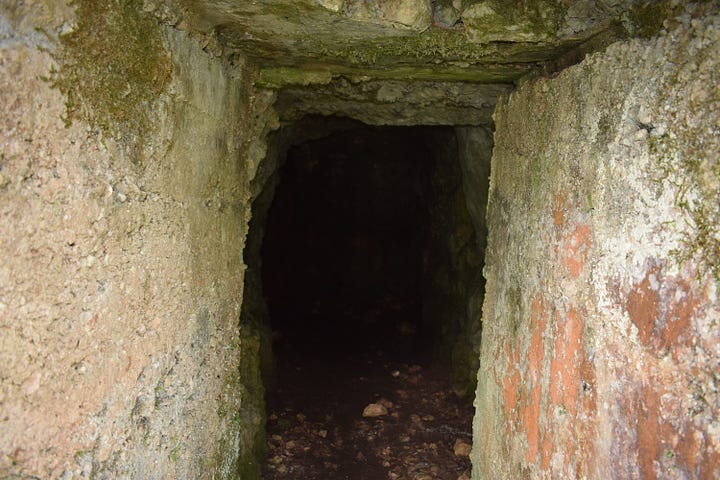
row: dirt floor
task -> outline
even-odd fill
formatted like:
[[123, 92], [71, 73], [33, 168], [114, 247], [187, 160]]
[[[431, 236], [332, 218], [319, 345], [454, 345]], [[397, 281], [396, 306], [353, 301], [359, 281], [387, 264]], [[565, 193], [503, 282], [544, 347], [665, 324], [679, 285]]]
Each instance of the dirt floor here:
[[[325, 338], [316, 342], [303, 341], [303, 347], [284, 338], [277, 347], [277, 386], [268, 396], [268, 453], [264, 471], [264, 480], [295, 479], [317, 480], [338, 479], [363, 480], [467, 480], [470, 474], [469, 455], [473, 409], [470, 399], [462, 399], [452, 392], [447, 369], [432, 361], [414, 346], [414, 337], [400, 323], [384, 331], [375, 325], [364, 341], [357, 342], [361, 334], [337, 335], [335, 343]], [[359, 345], [372, 346], [362, 350]]]

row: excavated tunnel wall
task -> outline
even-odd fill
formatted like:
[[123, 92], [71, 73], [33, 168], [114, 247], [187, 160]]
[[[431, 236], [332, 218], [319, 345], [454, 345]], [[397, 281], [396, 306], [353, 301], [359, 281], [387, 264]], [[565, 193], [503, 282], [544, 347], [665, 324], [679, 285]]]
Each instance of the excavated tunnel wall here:
[[474, 428], [474, 478], [717, 478], [720, 466], [720, 439], [718, 435], [720, 343], [718, 292], [718, 221], [720, 158], [719, 19], [685, 20], [684, 24], [658, 38], [618, 43], [555, 76], [529, 81], [500, 102], [495, 115], [496, 127], [488, 217], [489, 238], [486, 259], [487, 292], [484, 307], [482, 350]]
[[[0, 260], [0, 478], [236, 478], [239, 471], [258, 469], [254, 448], [262, 423], [262, 389], [254, 375], [260, 333], [250, 325], [238, 326], [243, 295], [244, 265], [242, 255], [250, 212], [250, 182], [264, 151], [264, 131], [276, 118], [267, 111], [273, 94], [253, 94], [250, 67], [228, 64], [202, 49], [201, 41], [152, 20], [144, 34], [158, 38], [153, 51], [116, 37], [127, 25], [106, 25], [107, 46], [123, 49], [123, 54], [91, 60], [104, 66], [76, 65], [85, 85], [102, 85], [92, 93], [108, 97], [76, 96], [85, 110], [66, 126], [67, 97], [53, 86], [69, 73], [58, 62], [59, 47], [37, 30], [72, 21], [72, 11], [27, 3], [0, 18], [0, 146]], [[97, 116], [108, 101], [118, 115], [137, 105], [117, 103], [108, 62], [147, 56], [166, 66], [167, 84], [146, 108], [148, 128], [109, 123], [112, 119]], [[125, 88], [142, 89], [143, 82], [132, 78], [122, 64], [110, 64]], [[134, 19], [108, 15], [121, 23]]]

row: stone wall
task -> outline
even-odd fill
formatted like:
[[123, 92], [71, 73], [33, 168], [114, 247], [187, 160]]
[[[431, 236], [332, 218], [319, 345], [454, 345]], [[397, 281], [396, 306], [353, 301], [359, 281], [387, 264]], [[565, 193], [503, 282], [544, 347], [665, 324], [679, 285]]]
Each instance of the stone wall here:
[[720, 461], [720, 350], [718, 291], [720, 140], [720, 19], [706, 11], [696, 17], [682, 16], [667, 25], [676, 26], [656, 39], [620, 42], [551, 78], [531, 80], [498, 104], [488, 219], [489, 234], [486, 261], [487, 292], [484, 309], [482, 354], [474, 425], [473, 478], [717, 478]]
[[486, 235], [485, 220], [492, 140], [487, 128], [465, 126], [448, 131], [438, 130], [433, 137], [435, 161], [428, 204], [429, 232], [425, 256], [422, 323], [429, 333], [433, 349], [441, 360], [449, 362], [452, 372], [452, 382], [456, 393], [467, 396], [474, 394], [480, 345], [481, 311], [484, 288], [482, 269]]
[[[64, 2], [20, 2], [0, 16], [0, 260], [0, 478], [231, 478], [242, 468], [252, 476], [259, 471], [251, 452], [262, 428], [262, 389], [252, 375], [240, 379], [238, 365], [255, 363], [257, 335], [250, 328], [239, 328], [244, 268], [242, 255], [249, 216], [249, 183], [263, 151], [265, 128], [269, 128], [271, 95], [253, 95], [249, 71], [237, 57], [233, 66], [202, 50], [202, 44], [181, 32], [155, 22], [162, 39], [161, 58], [169, 58], [168, 83], [143, 109], [149, 120], [147, 128], [116, 139], [98, 115], [78, 115], [66, 126], [66, 96], [53, 87], [52, 71], [63, 70], [53, 59], [62, 58], [53, 32], [77, 26]], [[36, 27], [46, 27], [49, 37], [35, 32]]]

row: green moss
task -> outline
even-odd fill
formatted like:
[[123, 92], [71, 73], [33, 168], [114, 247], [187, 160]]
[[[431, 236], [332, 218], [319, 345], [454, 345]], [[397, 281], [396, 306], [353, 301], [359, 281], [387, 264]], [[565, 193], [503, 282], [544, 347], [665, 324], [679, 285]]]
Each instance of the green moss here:
[[507, 329], [510, 332], [513, 339], [519, 335], [520, 328], [525, 320], [524, 297], [523, 292], [520, 287], [514, 286], [516, 287], [508, 287], [505, 291], [505, 304], [509, 307], [509, 311], [513, 313], [507, 317], [506, 316], [508, 322]]
[[[393, 80], [401, 79], [409, 81], [463, 81], [479, 83], [506, 83], [517, 79], [531, 71], [531, 66], [520, 66], [506, 67], [501, 65], [499, 66], [471, 68], [455, 67], [434, 68], [408, 67], [389, 68], [384, 70], [368, 69], [363, 70], [363, 78], [369, 78]], [[352, 70], [348, 70], [348, 75], [352, 74]], [[357, 70], [353, 73], [358, 74]]]
[[701, 280], [708, 273], [720, 284], [720, 265], [717, 260], [720, 256], [720, 190], [716, 187], [720, 182], [720, 161], [716, 158], [704, 158], [691, 138], [683, 142], [683, 138], [673, 139], [666, 135], [661, 137], [650, 137], [650, 152], [657, 157], [662, 175], [658, 180], [660, 183], [669, 182], [676, 190], [675, 203], [685, 214], [691, 228], [683, 232], [682, 245], [674, 254], [677, 261], [682, 264], [688, 261], [698, 262], [698, 276]]
[[261, 460], [263, 456], [254, 450], [245, 452], [245, 454], [241, 456], [238, 462], [238, 479], [245, 480], [261, 480]]
[[482, 6], [472, 7], [464, 11], [463, 18], [467, 31], [468, 38], [477, 43], [486, 43], [496, 41], [506, 42], [525, 41], [538, 42], [547, 41], [555, 37], [560, 19], [565, 11], [556, 2], [545, 0], [517, 0], [509, 3], [502, 0], [487, 0]]
[[505, 83], [513, 81], [531, 72], [534, 67], [532, 64], [520, 65], [501, 65], [481, 66], [465, 65], [434, 67], [424, 67], [397, 65], [383, 67], [379, 64], [368, 66], [359, 65], [355, 66], [335, 63], [314, 63], [309, 71], [304, 69], [303, 65], [296, 67], [266, 68], [261, 70], [261, 74], [256, 82], [256, 86], [273, 89], [280, 89], [288, 86], [326, 83], [324, 79], [342, 75], [352, 81], [366, 81], [370, 79], [389, 80], [454, 82], [495, 83]]
[[241, 453], [242, 447], [237, 444], [242, 432], [242, 427], [237, 409], [239, 404], [239, 396], [240, 389], [238, 372], [234, 369], [225, 379], [216, 409], [222, 430], [222, 435], [215, 448], [215, 454], [212, 460], [208, 461], [207, 470], [214, 472], [213, 478], [228, 479], [245, 478], [237, 476], [238, 466], [238, 458]]
[[648, 38], [657, 35], [663, 27], [663, 23], [667, 19], [673, 18], [681, 13], [684, 6], [684, 2], [676, 2], [669, 0], [646, 0], [646, 1], [635, 3], [629, 11], [629, 17], [631, 24], [630, 29], [636, 34], [642, 37]]
[[[683, 69], [677, 69], [659, 88], [659, 107], [672, 102], [676, 105], [673, 132], [650, 137], [650, 150], [656, 157], [663, 175], [661, 180], [672, 185], [675, 191], [675, 204], [684, 212], [688, 227], [682, 231], [682, 245], [674, 254], [680, 264], [689, 263], [697, 268], [697, 277], [701, 281], [710, 275], [720, 288], [720, 207], [720, 159], [717, 154], [717, 140], [715, 132], [710, 128], [700, 128], [690, 123], [690, 119], [705, 119], [697, 124], [712, 123], [716, 117], [710, 112], [716, 112], [720, 99], [720, 92], [716, 89], [709, 89], [707, 97], [694, 98], [686, 93], [691, 83], [682, 75]], [[715, 85], [718, 81], [718, 74], [714, 64], [716, 52], [708, 42], [697, 50], [690, 51], [687, 43], [693, 37], [684, 37], [671, 60], [673, 65], [682, 65], [691, 57], [701, 69], [692, 73], [698, 78], [706, 78], [707, 85]], [[718, 7], [712, 1], [695, 5], [693, 16], [700, 18], [708, 15]]]
[[261, 464], [266, 452], [264, 386], [262, 379], [260, 366], [264, 335], [262, 329], [243, 318], [240, 329], [239, 349], [237, 351], [238, 368], [232, 371], [225, 380], [217, 412], [224, 426], [223, 438], [218, 442], [215, 459], [208, 468], [216, 473], [214, 478], [252, 480], [261, 480]]
[[432, 28], [418, 35], [374, 38], [361, 43], [345, 43], [341, 40], [332, 46], [322, 45], [317, 50], [321, 56], [347, 61], [350, 65], [382, 66], [391, 67], [401, 63], [415, 64], [420, 63], [433, 64], [440, 60], [444, 62], [464, 62], [470, 64], [478, 63], [486, 66], [490, 63], [503, 63], [507, 57], [513, 57], [513, 61], [540, 61], [553, 51], [553, 47], [547, 45], [539, 46], [532, 43], [519, 42], [515, 44], [489, 45], [479, 45], [468, 42], [465, 33], [459, 30]]
[[171, 64], [163, 43], [156, 19], [143, 14], [143, 0], [77, 0], [72, 3], [76, 9], [77, 25], [73, 31], [60, 37], [61, 46], [56, 55], [58, 70], [52, 74], [53, 83], [67, 98], [66, 123], [80, 118], [107, 134], [116, 138], [128, 135], [140, 136], [149, 126], [149, 113], [151, 104], [164, 89], [170, 78]]
[[376, 43], [375, 47], [386, 55], [396, 55], [403, 57], [419, 59], [446, 58], [456, 60], [481, 60], [483, 52], [479, 51], [475, 46], [468, 43], [463, 32], [455, 30], [430, 29], [420, 35], [412, 38], [395, 37], [372, 43]]
[[470, 398], [474, 393], [477, 386], [477, 373], [480, 362], [479, 355], [468, 340], [461, 337], [453, 347], [451, 355], [451, 378], [453, 387], [456, 394]]
[[173, 438], [170, 443], [174, 443], [174, 447], [170, 450], [169, 455], [170, 459], [173, 463], [177, 463], [179, 457], [179, 453], [181, 446], [180, 442], [177, 439]]
[[80, 450], [75, 452], [74, 457], [75, 461], [79, 463], [83, 462], [85, 459], [90, 457], [92, 453], [84, 450]]
[[275, 68], [267, 68], [260, 70], [258, 80], [255, 82], [257, 86], [265, 88], [271, 88], [275, 89], [290, 85], [300, 85], [304, 86], [316, 84], [328, 84], [332, 79], [332, 75], [330, 71], [324, 70], [309, 70], [286, 67], [279, 67]]
[[261, 461], [266, 452], [265, 421], [265, 388], [262, 376], [262, 363], [265, 334], [263, 326], [244, 316], [241, 320], [240, 338], [243, 349], [240, 356], [239, 376], [244, 394], [244, 399], [241, 410], [238, 415], [238, 425], [242, 425], [243, 446], [238, 463], [239, 478], [246, 479], [260, 479], [261, 473]]

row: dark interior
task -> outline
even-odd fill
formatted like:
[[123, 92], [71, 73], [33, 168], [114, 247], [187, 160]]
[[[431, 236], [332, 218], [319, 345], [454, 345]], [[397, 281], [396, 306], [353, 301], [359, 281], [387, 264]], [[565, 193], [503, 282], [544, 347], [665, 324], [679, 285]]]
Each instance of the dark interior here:
[[263, 285], [275, 337], [298, 348], [351, 350], [381, 348], [383, 343], [396, 343], [398, 339], [419, 348], [424, 267], [431, 182], [434, 160], [425, 128], [384, 127], [380, 128], [365, 126], [339, 132], [289, 148], [270, 210], [261, 254]]
[[[274, 194], [267, 216], [260, 255], [263, 290], [272, 328], [274, 369], [267, 396], [267, 430], [270, 450], [264, 468], [265, 479], [299, 478], [317, 480], [332, 478], [371, 480], [388, 477], [388, 471], [402, 478], [429, 478], [416, 468], [435, 469], [436, 478], [456, 478], [470, 467], [468, 459], [454, 455], [453, 446], [458, 437], [470, 439], [471, 399], [454, 394], [448, 355], [439, 355], [443, 341], [459, 319], [452, 308], [453, 300], [443, 287], [460, 291], [449, 249], [457, 235], [458, 205], [463, 206], [454, 129], [432, 127], [373, 127], [331, 119], [328, 123], [305, 123], [294, 131], [295, 138], [315, 138], [294, 142], [277, 174]], [[383, 409], [377, 417], [365, 415], [368, 408]]]

